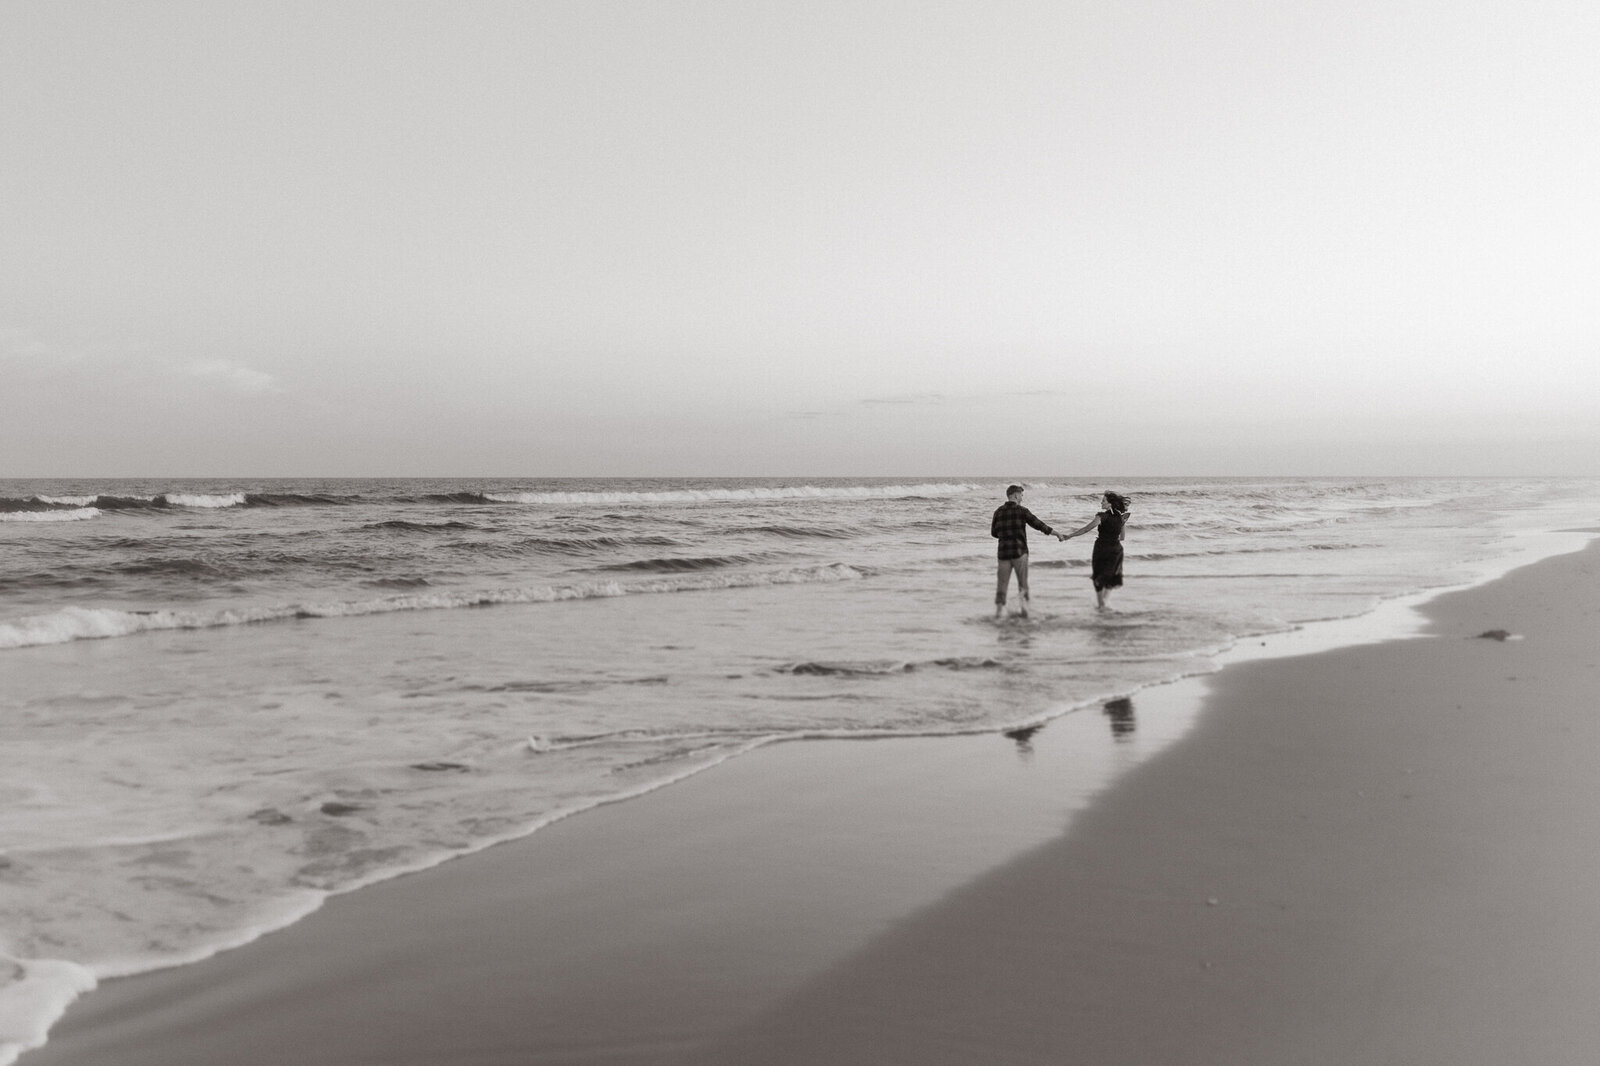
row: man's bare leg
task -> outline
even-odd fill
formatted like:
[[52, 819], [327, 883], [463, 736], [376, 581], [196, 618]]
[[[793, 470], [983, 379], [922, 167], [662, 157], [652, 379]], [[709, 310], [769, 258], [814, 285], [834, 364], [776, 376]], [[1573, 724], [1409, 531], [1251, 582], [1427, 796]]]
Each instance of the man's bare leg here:
[[1028, 617], [1029, 594], [1028, 577], [1028, 555], [1025, 554], [1011, 561], [1018, 580], [1019, 596], [1019, 616]]
[[1009, 581], [1012, 569], [1011, 560], [1005, 559], [999, 559], [997, 570], [997, 585], [995, 599], [995, 616], [997, 620], [1003, 613], [1007, 597]]

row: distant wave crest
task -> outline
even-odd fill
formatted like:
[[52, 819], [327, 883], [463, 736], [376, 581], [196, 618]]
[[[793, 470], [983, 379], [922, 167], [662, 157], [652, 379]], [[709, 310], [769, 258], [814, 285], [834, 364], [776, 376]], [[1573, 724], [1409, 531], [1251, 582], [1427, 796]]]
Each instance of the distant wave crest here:
[[445, 533], [464, 530], [473, 530], [479, 527], [471, 523], [454, 520], [434, 523], [395, 519], [367, 524], [361, 528], [375, 530], [388, 530], [404, 532]]
[[121, 510], [179, 508], [283, 507], [288, 506], [339, 506], [350, 502], [349, 498], [325, 494], [240, 492], [223, 493], [169, 492], [144, 495], [131, 495], [110, 493], [50, 495], [42, 494], [24, 498], [0, 497], [0, 513], [27, 512], [67, 509], [98, 508], [104, 510]]
[[241, 492], [220, 494], [188, 493], [168, 493], [161, 497], [168, 505], [195, 508], [222, 508], [246, 505], [248, 494]]
[[474, 505], [494, 502], [487, 498], [485, 494], [473, 491], [461, 491], [459, 492], [425, 494], [419, 498], [425, 502], [432, 503], [450, 503]]
[[94, 497], [49, 497], [33, 496], [24, 498], [10, 497], [0, 497], [0, 514], [22, 512], [36, 512], [83, 506], [82, 499], [92, 504]]
[[93, 505], [103, 509], [116, 510], [131, 510], [163, 508], [167, 506], [165, 498], [157, 496], [136, 496], [108, 495], [104, 494], [93, 498]]
[[[818, 499], [824, 500], [934, 498], [961, 495], [983, 488], [978, 484], [959, 482], [929, 482], [910, 484], [872, 485], [805, 485], [666, 489], [655, 491], [494, 491], [464, 490], [384, 498], [315, 493], [230, 491], [222, 492], [171, 491], [142, 494], [113, 493], [41, 495], [24, 498], [0, 497], [0, 514], [91, 507], [114, 510], [159, 509], [217, 509], [247, 507], [343, 506], [361, 502], [417, 503], [478, 506], [511, 504], [528, 505], [635, 505]], [[795, 529], [773, 529], [783, 535], [851, 536], [849, 531], [799, 531]]]
[[250, 506], [281, 507], [288, 506], [341, 506], [351, 502], [349, 498], [326, 494], [274, 493], [245, 493], [245, 505]]
[[861, 535], [861, 531], [843, 528], [815, 526], [779, 525], [755, 525], [729, 529], [730, 534], [760, 534], [773, 535], [793, 539], [811, 538], [832, 539], [850, 539]]
[[671, 547], [679, 546], [684, 542], [672, 537], [657, 534], [626, 537], [601, 535], [585, 537], [523, 537], [511, 546], [516, 550], [539, 554], [563, 554], [603, 550], [623, 546], [637, 547], [642, 546]]
[[476, 495], [489, 502], [524, 504], [629, 504], [750, 501], [794, 499], [861, 499], [953, 496], [967, 493], [982, 487], [971, 483], [926, 483], [922, 484], [871, 486], [820, 486], [810, 485], [715, 489], [679, 489], [658, 491], [524, 492], [489, 492]]

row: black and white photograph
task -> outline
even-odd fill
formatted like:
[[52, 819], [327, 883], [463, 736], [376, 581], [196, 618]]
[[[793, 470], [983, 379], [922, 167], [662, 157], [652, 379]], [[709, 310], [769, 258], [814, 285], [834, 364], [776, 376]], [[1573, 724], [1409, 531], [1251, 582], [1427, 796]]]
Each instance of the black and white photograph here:
[[0, 0], [0, 1066], [1595, 1066], [1600, 1045], [1600, 6], [1584, 0]]

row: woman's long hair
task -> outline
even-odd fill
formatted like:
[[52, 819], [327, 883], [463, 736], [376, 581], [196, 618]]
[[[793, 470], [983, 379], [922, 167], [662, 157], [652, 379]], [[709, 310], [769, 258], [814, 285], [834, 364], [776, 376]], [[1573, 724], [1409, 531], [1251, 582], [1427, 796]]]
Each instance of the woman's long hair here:
[[1103, 494], [1115, 514], [1125, 515], [1129, 512], [1130, 504], [1128, 498], [1116, 492], [1107, 490]]

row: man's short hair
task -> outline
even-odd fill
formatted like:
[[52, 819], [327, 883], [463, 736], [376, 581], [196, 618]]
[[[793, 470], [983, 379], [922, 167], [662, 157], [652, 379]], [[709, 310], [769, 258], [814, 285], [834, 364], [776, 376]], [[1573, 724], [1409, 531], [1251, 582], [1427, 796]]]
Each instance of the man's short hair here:
[[1013, 484], [1007, 487], [1006, 492], [1007, 497], [1023, 493], [1024, 489], [1023, 485]]

